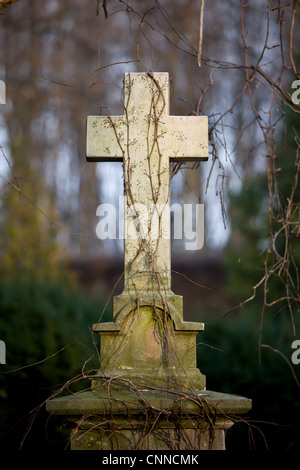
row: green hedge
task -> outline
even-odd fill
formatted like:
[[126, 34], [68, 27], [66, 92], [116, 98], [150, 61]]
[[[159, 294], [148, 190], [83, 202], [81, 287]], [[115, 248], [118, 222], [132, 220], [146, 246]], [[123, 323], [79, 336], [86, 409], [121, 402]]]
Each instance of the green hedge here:
[[[60, 282], [45, 282], [31, 278], [20, 278], [8, 282], [0, 281], [0, 338], [6, 343], [6, 365], [0, 365], [0, 398], [1, 402], [0, 419], [0, 439], [5, 448], [18, 448], [34, 414], [32, 410], [50, 396], [52, 390], [81, 373], [82, 367], [86, 360], [95, 356], [87, 365], [87, 370], [99, 366], [97, 355], [91, 330], [91, 325], [99, 319], [102, 307], [101, 301], [90, 297]], [[36, 422], [24, 443], [24, 448], [48, 445], [47, 428], [45, 424], [47, 419], [43, 408], [37, 417]], [[79, 389], [84, 384], [78, 384]]]
[[228, 448], [235, 450], [245, 449], [296, 450], [299, 444], [299, 432], [298, 419], [300, 412], [300, 390], [289, 366], [290, 363], [300, 383], [300, 365], [293, 365], [291, 361], [292, 350], [291, 345], [295, 338], [292, 334], [292, 329], [284, 314], [277, 317], [272, 316], [266, 317], [263, 324], [262, 343], [268, 346], [260, 348], [260, 355], [258, 346], [259, 340], [260, 315], [259, 310], [255, 311], [252, 306], [228, 317], [217, 317], [213, 314], [204, 319], [206, 326], [205, 332], [199, 335], [198, 358], [198, 366], [207, 377], [207, 389], [245, 396], [253, 400], [253, 410], [245, 417], [245, 421], [235, 425], [228, 433]]

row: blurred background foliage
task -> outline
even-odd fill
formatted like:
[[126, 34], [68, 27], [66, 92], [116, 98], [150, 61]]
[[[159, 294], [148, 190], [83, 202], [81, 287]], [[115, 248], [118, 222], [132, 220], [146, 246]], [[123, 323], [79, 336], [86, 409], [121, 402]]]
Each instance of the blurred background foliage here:
[[[269, 215], [267, 177], [264, 173], [248, 179], [242, 193], [229, 193], [229, 200], [232, 235], [223, 254], [223, 262], [227, 273], [226, 290], [232, 299], [232, 305], [243, 306], [227, 312], [221, 321], [217, 314], [212, 320], [206, 311], [202, 313], [206, 326], [206, 331], [200, 339], [198, 358], [199, 365], [208, 376], [208, 388], [216, 389], [251, 397], [253, 401], [253, 409], [248, 418], [236, 425], [228, 432], [228, 449], [240, 449], [294, 451], [298, 448], [300, 436], [297, 424], [300, 408], [299, 394], [300, 382], [299, 366], [292, 364], [291, 359], [292, 350], [291, 345], [300, 326], [299, 314], [292, 316], [286, 301], [282, 300], [262, 309], [265, 294], [263, 284], [258, 287], [253, 299], [249, 303], [244, 300], [251, 298], [254, 292], [252, 287], [258, 284], [264, 272], [265, 252], [268, 248], [268, 219]], [[278, 194], [285, 205], [294, 182], [295, 174], [294, 161], [286, 156], [297, 148], [289, 112], [287, 112], [287, 121], [290, 131], [278, 141], [277, 168], [281, 168], [282, 176], [279, 180]], [[276, 276], [270, 282], [267, 295], [275, 299], [285, 299], [285, 285], [280, 277]], [[298, 237], [292, 237], [295, 265], [300, 266], [300, 241]], [[287, 239], [282, 233], [277, 242], [277, 250], [283, 253]], [[297, 274], [294, 269], [293, 283], [298, 284]], [[299, 186], [296, 186], [297, 200], [299, 204]], [[294, 126], [300, 121], [297, 116], [293, 121]]]
[[[172, 78], [172, 114], [208, 114], [210, 131], [210, 163], [197, 167], [181, 169], [172, 180], [172, 199], [181, 202], [204, 202], [206, 212], [206, 239], [204, 249], [196, 253], [184, 252], [183, 240], [172, 241], [173, 291], [184, 296], [185, 316], [205, 322], [205, 332], [199, 336], [198, 363], [210, 389], [247, 396], [253, 400], [253, 411], [228, 432], [229, 450], [254, 449], [295, 450], [300, 440], [298, 426], [300, 365], [291, 365], [292, 341], [299, 336], [299, 186], [297, 178], [299, 169], [299, 109], [290, 99], [292, 81], [298, 79], [299, 19], [298, 2], [254, 1], [245, 5], [234, 0], [205, 2], [201, 67], [198, 63], [200, 1], [186, 0], [158, 1], [18, 0], [0, 14], [0, 79], [6, 83], [6, 104], [0, 106], [0, 173], [1, 177], [0, 226], [0, 339], [6, 342], [7, 365], [0, 365], [0, 436], [3, 447], [10, 449], [63, 448], [59, 429], [39, 406], [61, 384], [81, 374], [83, 365], [90, 371], [98, 366], [97, 344], [90, 327], [100, 318], [109, 318], [112, 305], [106, 303], [122, 273], [123, 245], [117, 240], [98, 240], [95, 234], [96, 208], [102, 202], [115, 202], [122, 190], [121, 165], [89, 164], [85, 160], [85, 119], [90, 114], [120, 114], [122, 109], [122, 79], [125, 71], [168, 71]], [[73, 391], [89, 384], [75, 381], [70, 387]]]
[[[100, 299], [93, 299], [63, 280], [38, 278], [33, 275], [27, 275], [0, 282], [0, 331], [4, 333], [7, 354], [6, 365], [1, 365], [0, 385], [1, 389], [0, 396], [1, 403], [0, 424], [2, 447], [8, 449], [35, 449], [39, 445], [48, 447], [55, 445], [55, 424], [47, 426], [47, 416], [43, 404], [45, 400], [68, 381], [74, 382], [67, 386], [65, 391], [72, 392], [89, 386], [89, 380], [82, 380], [82, 375], [85, 368], [89, 371], [100, 366], [97, 352], [98, 342], [92, 335], [91, 328], [102, 304]], [[26, 432], [30, 431], [24, 443]]]

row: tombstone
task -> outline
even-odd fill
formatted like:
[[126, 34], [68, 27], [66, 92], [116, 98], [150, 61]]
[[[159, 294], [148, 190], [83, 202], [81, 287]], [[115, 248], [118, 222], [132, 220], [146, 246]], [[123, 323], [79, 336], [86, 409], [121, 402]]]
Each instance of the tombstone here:
[[154, 450], [225, 449], [225, 432], [233, 424], [232, 417], [251, 410], [251, 399], [206, 390], [206, 379], [196, 364], [196, 337], [204, 328], [203, 322], [186, 322], [183, 317], [183, 297], [171, 292], [170, 190], [170, 161], [204, 161], [208, 159], [208, 124], [206, 116], [170, 116], [169, 111], [169, 77], [167, 73], [126, 73], [124, 80], [124, 111], [122, 116], [89, 116], [87, 122], [87, 161], [121, 161], [123, 166], [125, 206], [124, 269], [124, 286], [122, 294], [113, 298], [113, 322], [94, 324], [93, 330], [100, 334], [100, 352], [101, 366], [91, 381], [91, 390], [70, 396], [50, 400], [47, 404], [48, 413], [67, 416], [73, 428], [71, 435], [71, 449], [127, 450], [132, 449]]

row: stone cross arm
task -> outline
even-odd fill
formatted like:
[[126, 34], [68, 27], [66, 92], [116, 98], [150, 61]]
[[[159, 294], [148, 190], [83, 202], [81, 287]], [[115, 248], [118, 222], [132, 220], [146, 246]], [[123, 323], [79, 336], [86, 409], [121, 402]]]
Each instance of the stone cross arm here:
[[87, 121], [87, 160], [96, 162], [105, 161], [122, 161], [127, 153], [143, 151], [150, 153], [152, 144], [156, 144], [162, 154], [174, 160], [183, 161], [208, 160], [208, 123], [207, 116], [170, 116], [169, 111], [169, 73], [154, 73], [152, 77], [143, 73], [126, 73], [124, 80], [124, 114], [120, 116], [88, 116]]

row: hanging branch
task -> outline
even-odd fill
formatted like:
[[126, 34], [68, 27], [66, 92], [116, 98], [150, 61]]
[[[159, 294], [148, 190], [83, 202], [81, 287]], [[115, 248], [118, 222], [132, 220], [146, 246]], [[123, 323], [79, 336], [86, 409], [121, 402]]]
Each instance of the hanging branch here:
[[205, 0], [202, 0], [201, 2], [200, 15], [200, 24], [199, 33], [198, 52], [198, 66], [201, 67], [202, 48], [203, 38], [203, 18], [204, 12]]

